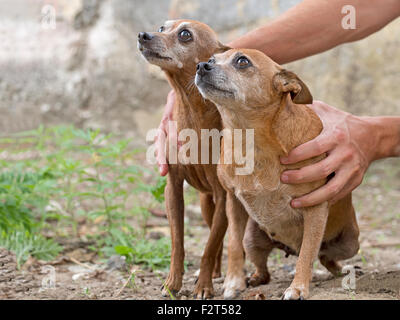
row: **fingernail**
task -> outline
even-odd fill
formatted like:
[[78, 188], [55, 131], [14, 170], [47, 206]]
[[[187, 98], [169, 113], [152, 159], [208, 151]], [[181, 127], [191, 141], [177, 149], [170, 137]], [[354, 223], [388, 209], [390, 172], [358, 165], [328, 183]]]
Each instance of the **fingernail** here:
[[288, 158], [286, 157], [281, 157], [280, 159], [281, 163], [286, 164], [288, 162]]
[[281, 181], [285, 183], [286, 183], [290, 180], [289, 179], [288, 175], [284, 174], [281, 176]]
[[297, 208], [301, 206], [301, 202], [298, 200], [293, 200], [292, 203], [292, 207]]

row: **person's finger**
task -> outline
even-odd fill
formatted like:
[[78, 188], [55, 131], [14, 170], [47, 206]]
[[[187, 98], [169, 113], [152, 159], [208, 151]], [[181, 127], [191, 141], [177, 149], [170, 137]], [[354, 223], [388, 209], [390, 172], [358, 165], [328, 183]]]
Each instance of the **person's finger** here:
[[164, 176], [168, 174], [169, 168], [168, 164], [163, 164], [159, 165], [159, 174], [162, 176]]
[[283, 183], [294, 184], [306, 183], [323, 179], [327, 177], [332, 173], [339, 168], [340, 164], [340, 153], [334, 152], [324, 159], [318, 162], [302, 168], [297, 170], [288, 170], [283, 172], [281, 176], [281, 180]]
[[165, 132], [161, 129], [159, 129], [156, 140], [156, 158], [159, 170], [159, 172], [161, 176], [165, 176], [168, 172], [168, 165], [166, 157], [166, 151], [165, 153], [166, 147], [166, 136]]
[[160, 175], [163, 176], [165, 176], [168, 172], [168, 165], [166, 157], [164, 151], [160, 152], [158, 150], [156, 158]]
[[296, 208], [314, 206], [322, 203], [331, 199], [341, 192], [345, 185], [348, 180], [349, 174], [348, 176], [347, 170], [340, 170], [335, 173], [335, 177], [328, 181], [328, 183], [322, 186], [316, 190], [308, 194], [296, 199], [293, 199], [291, 202], [292, 207]]
[[335, 143], [331, 138], [327, 135], [322, 134], [314, 139], [307, 142], [297, 147], [290, 152], [287, 157], [281, 157], [281, 164], [291, 164], [299, 162], [322, 154], [329, 151], [334, 147]]
[[349, 183], [345, 184], [344, 188], [335, 196], [330, 200], [329, 201], [330, 206], [343, 198], [359, 186], [362, 182], [363, 178], [363, 174], [350, 178]]

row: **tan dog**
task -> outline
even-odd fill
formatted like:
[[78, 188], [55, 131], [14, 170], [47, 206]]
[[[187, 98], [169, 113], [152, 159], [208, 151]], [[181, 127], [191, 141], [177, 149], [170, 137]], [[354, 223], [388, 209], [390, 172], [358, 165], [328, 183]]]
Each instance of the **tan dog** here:
[[[282, 243], [299, 255], [296, 265], [296, 274], [290, 286], [284, 293], [283, 299], [298, 299], [307, 298], [309, 294], [309, 285], [312, 275], [312, 263], [318, 254], [322, 264], [335, 274], [339, 274], [341, 269], [337, 261], [349, 258], [356, 254], [359, 248], [358, 239], [359, 232], [350, 195], [329, 208], [327, 202], [310, 208], [294, 209], [289, 205], [292, 199], [308, 193], [326, 183], [326, 179], [320, 181], [298, 185], [281, 184], [280, 177], [284, 170], [295, 169], [320, 160], [322, 156], [294, 165], [281, 165], [279, 158], [297, 146], [316, 137], [322, 131], [322, 123], [314, 112], [302, 103], [312, 103], [312, 97], [307, 87], [295, 74], [285, 70], [262, 53], [256, 50], [241, 49], [229, 51], [216, 55], [207, 63], [199, 63], [196, 78], [196, 84], [204, 97], [214, 102], [222, 116], [224, 128], [254, 129], [254, 173], [247, 175], [236, 175], [235, 170], [241, 166], [234, 164], [227, 164], [223, 161], [218, 167], [218, 173], [221, 182], [227, 190], [227, 209], [229, 225], [228, 272], [227, 281], [242, 286], [244, 279], [243, 267], [244, 261], [242, 243], [246, 226], [244, 214], [234, 209], [238, 198], [254, 221], [249, 221], [244, 243], [246, 252], [258, 269], [249, 282], [255, 284], [264, 283], [270, 280], [266, 263], [268, 254], [274, 246], [274, 240]], [[224, 135], [223, 141], [224, 149], [234, 143], [232, 135]], [[243, 147], [252, 141], [243, 141]]]
[[[170, 84], [176, 93], [176, 104], [173, 110], [173, 120], [177, 122], [177, 130], [178, 134], [182, 129], [194, 129], [200, 138], [202, 129], [222, 129], [222, 124], [220, 116], [214, 104], [203, 99], [194, 85], [194, 80], [197, 62], [207, 59], [213, 54], [227, 49], [220, 44], [215, 33], [206, 25], [192, 20], [178, 20], [168, 21], [160, 28], [158, 33], [139, 33], [138, 47], [147, 61], [162, 68], [166, 75]], [[201, 212], [211, 231], [201, 262], [199, 278], [194, 292], [196, 298], [210, 298], [214, 293], [212, 283], [212, 276], [217, 277], [221, 276], [222, 245], [227, 226], [227, 221], [225, 212], [226, 192], [218, 181], [216, 164], [212, 164], [211, 158], [212, 152], [209, 152], [210, 158], [208, 164], [174, 164], [170, 162], [165, 193], [167, 213], [171, 230], [172, 246], [170, 273], [164, 285], [163, 295], [167, 295], [168, 290], [175, 293], [181, 289], [184, 270], [184, 210], [183, 185], [184, 179], [200, 192]], [[201, 142], [198, 140], [198, 155], [197, 162], [201, 163]]]

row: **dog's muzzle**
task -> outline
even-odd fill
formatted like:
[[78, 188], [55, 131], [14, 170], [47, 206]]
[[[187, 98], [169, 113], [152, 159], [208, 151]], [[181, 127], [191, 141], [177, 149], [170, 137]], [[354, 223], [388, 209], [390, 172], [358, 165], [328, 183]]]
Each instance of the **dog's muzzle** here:
[[137, 45], [139, 50], [142, 51], [144, 50], [146, 45], [150, 43], [150, 42], [154, 37], [154, 36], [146, 32], [140, 32], [138, 35]]
[[140, 32], [138, 35], [138, 42], [143, 45], [145, 44], [153, 39], [153, 35], [150, 34], [146, 32]]
[[200, 76], [204, 76], [211, 72], [213, 70], [213, 66], [210, 64], [206, 62], [202, 62], [198, 64], [197, 65], [197, 74]]

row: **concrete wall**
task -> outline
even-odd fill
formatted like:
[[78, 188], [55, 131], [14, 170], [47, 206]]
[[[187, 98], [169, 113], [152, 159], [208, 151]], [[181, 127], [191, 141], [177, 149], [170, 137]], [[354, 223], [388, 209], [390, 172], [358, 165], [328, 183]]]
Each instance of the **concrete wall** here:
[[[147, 129], [158, 124], [168, 86], [159, 70], [144, 63], [136, 49], [137, 32], [145, 30], [155, 30], [167, 19], [184, 17], [205, 21], [220, 34], [221, 40], [226, 42], [275, 17], [300, 1], [296, 0], [191, 0], [18, 0], [1, 0], [0, 8], [0, 133], [24, 130], [37, 127], [41, 123], [73, 122], [82, 127], [99, 127], [105, 130], [127, 132], [140, 138]], [[287, 67], [300, 75], [310, 87], [315, 98], [358, 114], [400, 114], [400, 90], [396, 87], [400, 77], [400, 18], [378, 33], [357, 43], [344, 45], [323, 54], [294, 63]], [[53, 5], [57, 12], [56, 29], [45, 29], [46, 15], [41, 10], [47, 4]]]

